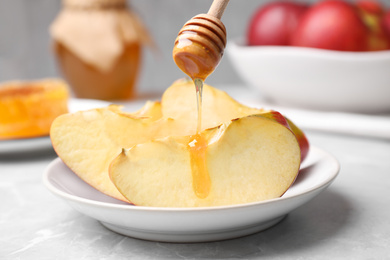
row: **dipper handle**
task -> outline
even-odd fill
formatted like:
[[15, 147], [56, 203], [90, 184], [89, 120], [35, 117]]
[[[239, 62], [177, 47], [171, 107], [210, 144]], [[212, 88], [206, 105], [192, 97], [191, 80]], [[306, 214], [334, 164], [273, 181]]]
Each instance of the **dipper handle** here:
[[214, 0], [207, 14], [208, 14], [215, 17], [219, 19], [221, 19], [222, 16], [224, 12], [229, 1], [230, 0]]

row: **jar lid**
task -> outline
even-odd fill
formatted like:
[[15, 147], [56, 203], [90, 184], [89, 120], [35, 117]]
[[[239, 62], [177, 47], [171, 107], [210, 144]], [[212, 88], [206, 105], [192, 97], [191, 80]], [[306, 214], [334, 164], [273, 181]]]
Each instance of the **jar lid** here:
[[126, 3], [125, 0], [63, 0], [64, 3], [74, 4], [81, 7], [71, 7], [65, 6], [50, 27], [50, 32], [52, 37], [56, 42], [60, 43], [82, 60], [92, 66], [102, 71], [108, 71], [113, 67], [117, 60], [123, 53], [126, 47], [130, 44], [148, 45], [152, 46], [153, 42], [143, 24], [134, 11], [127, 8], [95, 8], [98, 3], [104, 4], [105, 3], [115, 4]]

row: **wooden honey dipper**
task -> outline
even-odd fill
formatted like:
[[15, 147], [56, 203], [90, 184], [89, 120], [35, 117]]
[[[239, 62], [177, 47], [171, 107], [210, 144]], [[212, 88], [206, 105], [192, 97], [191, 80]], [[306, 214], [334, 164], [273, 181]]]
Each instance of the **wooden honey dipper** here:
[[203, 81], [212, 73], [219, 63], [223, 55], [226, 44], [226, 30], [224, 25], [220, 19], [229, 1], [230, 0], [214, 0], [207, 14], [201, 14], [197, 15], [184, 24], [183, 28], [179, 32], [175, 41], [175, 45], [173, 51], [173, 58], [177, 66], [190, 77], [194, 80], [199, 79]]

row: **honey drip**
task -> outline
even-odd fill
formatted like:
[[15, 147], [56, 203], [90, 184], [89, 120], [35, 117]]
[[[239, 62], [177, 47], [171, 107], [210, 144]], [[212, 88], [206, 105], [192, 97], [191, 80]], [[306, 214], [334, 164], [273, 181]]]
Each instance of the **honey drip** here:
[[201, 134], [202, 105], [202, 100], [203, 80], [199, 79], [194, 79], [195, 89], [196, 87], [197, 105], [198, 116], [197, 125], [197, 131], [195, 135], [191, 136], [191, 140], [189, 144], [191, 166], [193, 181], [193, 188], [195, 193], [197, 197], [202, 199], [206, 198], [209, 194], [211, 186], [211, 182], [209, 174], [207, 169], [206, 158], [207, 141]]
[[202, 79], [196, 78], [195, 80], [194, 78], [194, 83], [196, 90], [197, 108], [197, 133], [198, 135], [201, 131], [202, 112], [202, 98], [203, 84], [204, 84]]
[[211, 180], [207, 169], [206, 154], [208, 142], [201, 133], [202, 128], [201, 124], [202, 120], [202, 92], [204, 80], [214, 71], [221, 59], [223, 54], [224, 48], [226, 44], [226, 31], [223, 24], [219, 20], [208, 15], [200, 15], [186, 24], [180, 32], [175, 42], [175, 46], [173, 50], [173, 57], [177, 66], [190, 77], [191, 77], [195, 84], [197, 101], [197, 111], [198, 115], [197, 122], [196, 134], [190, 137], [189, 148], [194, 192], [198, 198], [204, 199], [209, 195], [211, 187]]

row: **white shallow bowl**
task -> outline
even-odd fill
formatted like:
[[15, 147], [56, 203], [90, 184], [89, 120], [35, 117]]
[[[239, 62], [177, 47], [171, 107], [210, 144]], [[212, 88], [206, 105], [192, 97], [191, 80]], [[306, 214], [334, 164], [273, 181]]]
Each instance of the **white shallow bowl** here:
[[49, 165], [43, 175], [43, 181], [45, 185], [52, 193], [68, 202], [74, 209], [101, 222], [104, 226], [111, 230], [124, 235], [142, 239], [167, 242], [204, 242], [235, 238], [261, 231], [276, 224], [284, 218], [288, 213], [312, 199], [332, 183], [339, 171], [339, 162], [327, 152], [312, 146], [307, 158], [302, 165], [300, 173], [297, 179], [290, 189], [280, 198], [261, 202], [229, 206], [197, 208], [165, 208], [134, 206], [107, 196], [93, 188], [80, 179], [58, 158]]
[[362, 52], [346, 52], [287, 46], [246, 46], [242, 40], [233, 40], [228, 43], [226, 51], [233, 65], [243, 81], [258, 91], [271, 101], [281, 105], [286, 105], [305, 108], [323, 110], [371, 113], [390, 111], [390, 51]]

